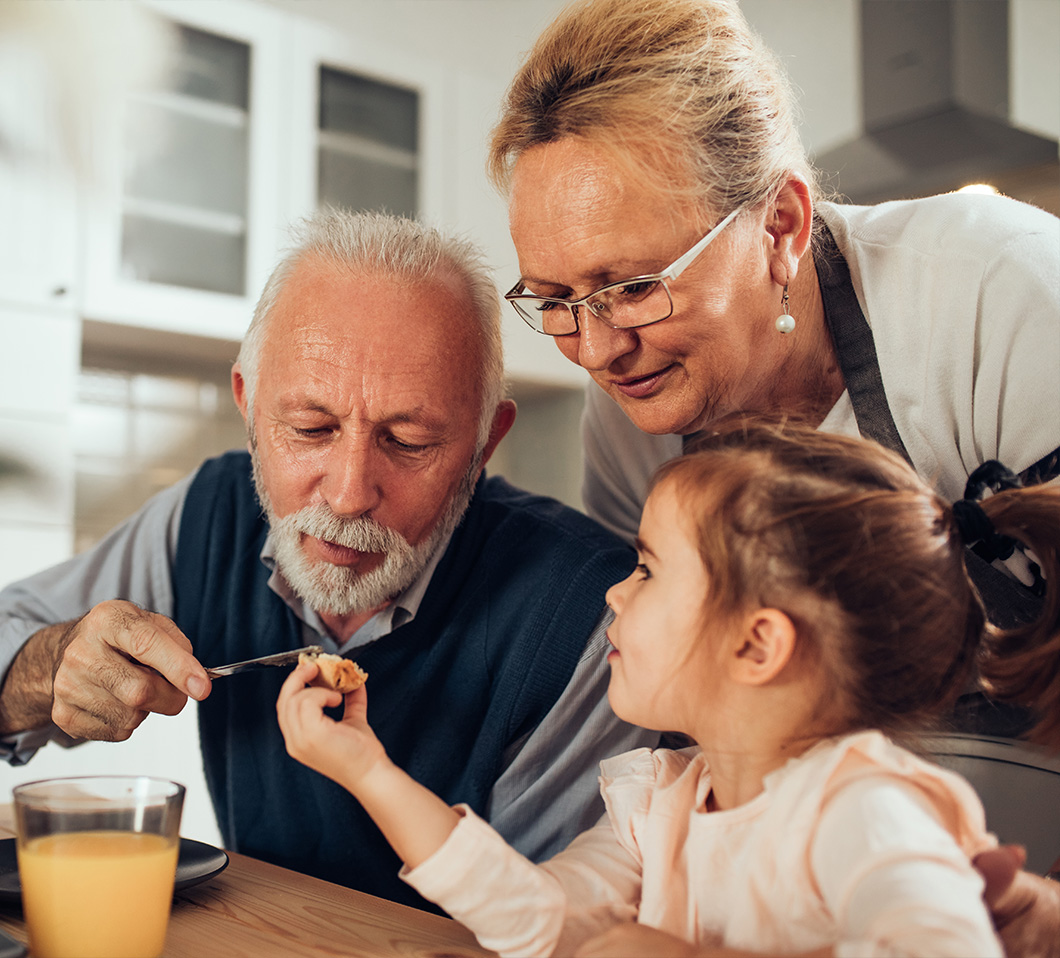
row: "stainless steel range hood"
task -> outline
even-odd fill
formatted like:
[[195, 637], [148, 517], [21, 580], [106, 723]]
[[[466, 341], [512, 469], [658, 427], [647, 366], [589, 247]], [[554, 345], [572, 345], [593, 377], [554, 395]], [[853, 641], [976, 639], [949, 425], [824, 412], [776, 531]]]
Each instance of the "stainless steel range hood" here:
[[1057, 141], [1018, 129], [1009, 122], [1009, 25], [1007, 0], [861, 0], [861, 27], [863, 135], [817, 157], [816, 163], [839, 192], [853, 202], [863, 203], [949, 191], [971, 182], [992, 182], [1026, 170], [1059, 165]]

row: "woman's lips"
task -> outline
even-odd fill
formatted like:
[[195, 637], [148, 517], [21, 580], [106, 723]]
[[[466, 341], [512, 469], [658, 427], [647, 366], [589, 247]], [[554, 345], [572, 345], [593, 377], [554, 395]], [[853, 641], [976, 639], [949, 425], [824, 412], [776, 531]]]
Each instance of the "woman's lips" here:
[[644, 398], [655, 392], [661, 381], [673, 366], [668, 366], [645, 376], [612, 381], [615, 388], [625, 396], [637, 399]]

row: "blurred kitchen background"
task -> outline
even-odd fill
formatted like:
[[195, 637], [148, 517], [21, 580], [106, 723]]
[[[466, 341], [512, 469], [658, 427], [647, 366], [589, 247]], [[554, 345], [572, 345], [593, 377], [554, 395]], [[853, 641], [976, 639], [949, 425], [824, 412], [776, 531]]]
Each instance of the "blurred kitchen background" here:
[[[534, 38], [564, 4], [552, 0], [0, 0], [0, 586], [82, 551], [155, 492], [196, 467], [207, 455], [244, 444], [242, 423], [229, 395], [229, 371], [258, 292], [286, 238], [286, 225], [323, 203], [404, 213], [464, 231], [485, 246], [503, 292], [518, 276], [503, 203], [482, 173], [486, 141], [507, 83]], [[801, 96], [804, 141], [839, 192], [860, 203], [980, 185], [1060, 213], [1060, 0], [742, 0], [747, 18], [781, 56]], [[581, 476], [579, 420], [585, 377], [552, 346], [504, 310], [506, 362], [519, 419], [490, 465], [519, 484], [578, 505]], [[143, 772], [177, 778], [190, 786], [184, 835], [218, 842], [199, 768], [193, 706], [176, 720], [153, 715], [128, 743], [45, 749], [25, 768], [0, 767], [2, 783], [67, 773]]]

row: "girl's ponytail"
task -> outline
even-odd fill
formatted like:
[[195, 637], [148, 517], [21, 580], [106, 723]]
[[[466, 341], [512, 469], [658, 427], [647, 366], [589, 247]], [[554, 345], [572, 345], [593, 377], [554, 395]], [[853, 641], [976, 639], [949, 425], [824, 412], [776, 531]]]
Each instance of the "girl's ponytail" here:
[[[971, 475], [963, 502], [953, 505], [939, 497], [901, 458], [873, 442], [828, 434], [789, 419], [734, 414], [717, 420], [694, 440], [688, 453], [661, 466], [653, 483], [674, 483], [711, 585], [703, 613], [711, 619], [752, 606], [781, 609], [796, 626], [803, 649], [814, 658], [843, 731], [874, 727], [893, 735], [920, 734], [938, 720], [961, 722], [953, 712], [978, 672], [988, 697], [1027, 705], [1039, 719], [1031, 737], [1060, 749], [1060, 485], [1018, 488], [1019, 480], [996, 462], [983, 465]], [[989, 564], [1012, 553], [1018, 542], [1038, 562], [1040, 597]], [[987, 486], [996, 494], [979, 501]]]

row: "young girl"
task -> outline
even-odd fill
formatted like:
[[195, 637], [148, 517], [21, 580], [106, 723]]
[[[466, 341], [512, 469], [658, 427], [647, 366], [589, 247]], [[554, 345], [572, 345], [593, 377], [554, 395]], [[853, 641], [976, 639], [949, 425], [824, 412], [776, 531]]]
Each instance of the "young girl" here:
[[[801, 428], [736, 419], [723, 423], [696, 451], [664, 465], [657, 476], [641, 520], [637, 571], [607, 593], [612, 610], [609, 701], [621, 719], [651, 728], [685, 733], [698, 745], [681, 751], [641, 749], [602, 763], [601, 785], [608, 815], [549, 862], [536, 866], [521, 858], [466, 807], [449, 808], [391, 763], [369, 727], [365, 689], [347, 696], [342, 722], [322, 714], [340, 695], [308, 686], [314, 666], [300, 666], [285, 684], [277, 705], [289, 754], [348, 788], [371, 814], [405, 863], [403, 878], [475, 932], [483, 946], [510, 955], [680, 955], [733, 953], [852, 955], [1000, 955], [1001, 949], [982, 901], [982, 883], [969, 858], [994, 845], [975, 794], [964, 781], [891, 742], [946, 710], [970, 682], [976, 665], [1047, 708], [1039, 733], [1055, 735], [1058, 724], [1058, 597], [1050, 593], [1041, 623], [1008, 636], [991, 631], [964, 569], [961, 527], [971, 540], [1014, 535], [1035, 552], [1048, 582], [1060, 581], [1060, 490], [1011, 490], [952, 508], [933, 494], [901, 460], [877, 446]], [[1046, 676], [1046, 687], [1022, 688], [1020, 675]]]

